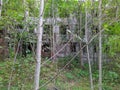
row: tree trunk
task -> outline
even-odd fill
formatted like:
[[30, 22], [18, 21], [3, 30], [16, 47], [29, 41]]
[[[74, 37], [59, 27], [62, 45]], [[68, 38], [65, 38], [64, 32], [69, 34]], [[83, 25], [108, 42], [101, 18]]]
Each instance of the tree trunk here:
[[0, 0], [0, 16], [1, 18], [2, 6], [2, 0]]
[[34, 86], [34, 90], [38, 90], [39, 88], [40, 74], [41, 58], [41, 51], [42, 41], [43, 27], [43, 14], [44, 4], [44, 0], [39, 0], [41, 1], [40, 6], [40, 15], [38, 28], [38, 32], [37, 36], [38, 34], [37, 45], [36, 58], [36, 66], [35, 73]]
[[86, 45], [87, 52], [87, 56], [89, 67], [90, 80], [91, 90], [94, 90], [93, 85], [92, 73], [91, 64], [89, 51], [88, 40], [88, 33], [89, 35], [88, 26], [88, 17], [87, 19], [88, 15], [87, 6], [85, 6], [85, 38], [87, 46]]
[[99, 9], [98, 7], [99, 11], [99, 30], [100, 34], [99, 32], [99, 90], [102, 90], [102, 39], [101, 35], [102, 35], [100, 31], [100, 29], [101, 31], [102, 21], [102, 0], [99, 0]]
[[[80, 13], [79, 17], [80, 16], [79, 24], [79, 28], [80, 32], [79, 30], [80, 37], [82, 33], [82, 13]], [[82, 60], [83, 52], [81, 49], [80, 54], [80, 60], [81, 68], [85, 67], [84, 66], [83, 59]], [[82, 47], [82, 41], [80, 41], [80, 50]]]

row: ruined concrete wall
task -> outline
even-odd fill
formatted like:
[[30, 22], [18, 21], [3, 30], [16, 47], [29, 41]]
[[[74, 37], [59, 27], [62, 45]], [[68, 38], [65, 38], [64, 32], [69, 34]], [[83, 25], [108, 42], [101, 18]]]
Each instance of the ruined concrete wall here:
[[8, 48], [7, 45], [8, 47], [6, 40], [5, 39], [5, 35], [6, 35], [4, 30], [0, 30], [0, 60], [4, 60], [7, 56], [8, 58]]
[[2, 38], [0, 38], [0, 60], [3, 60], [4, 58], [4, 39]]

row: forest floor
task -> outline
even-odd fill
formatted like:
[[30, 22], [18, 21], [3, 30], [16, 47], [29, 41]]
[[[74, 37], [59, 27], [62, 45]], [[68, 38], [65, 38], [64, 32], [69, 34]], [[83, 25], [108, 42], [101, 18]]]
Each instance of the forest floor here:
[[[40, 90], [55, 90], [52, 88], [57, 88], [57, 90], [90, 90], [89, 73], [88, 65], [86, 64], [84, 68], [82, 69], [75, 64], [77, 63], [72, 64], [68, 66], [63, 70], [59, 73], [59, 72], [63, 67], [65, 65], [65, 61], [63, 64], [64, 58], [63, 60], [54, 62], [49, 61], [41, 67], [41, 74], [40, 79], [41, 77], [40, 84]], [[10, 75], [12, 71], [11, 89], [12, 90], [33, 90], [34, 78], [34, 72], [35, 64], [34, 60], [30, 57], [27, 57], [27, 59], [23, 58], [21, 60], [21, 58], [16, 61], [14, 65], [12, 60], [2, 61], [0, 63], [0, 90], [7, 90], [8, 84], [10, 80]], [[108, 70], [103, 70], [103, 90], [120, 90], [120, 73], [117, 72], [113, 70], [110, 70], [106, 69]], [[93, 77], [94, 89], [97, 90], [98, 90], [98, 70], [99, 69], [95, 68], [91, 70], [93, 71]], [[120, 69], [115, 67], [115, 70]], [[43, 63], [45, 61], [44, 59]]]

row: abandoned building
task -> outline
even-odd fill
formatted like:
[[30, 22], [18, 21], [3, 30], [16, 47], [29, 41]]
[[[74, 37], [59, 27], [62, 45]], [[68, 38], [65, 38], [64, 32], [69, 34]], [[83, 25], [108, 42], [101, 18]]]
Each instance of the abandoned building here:
[[[61, 57], [63, 57], [76, 54], [77, 53], [80, 51], [79, 57], [85, 61], [87, 60], [87, 55], [86, 57], [87, 51], [86, 53], [86, 48], [80, 49], [86, 44], [85, 39], [85, 31], [83, 27], [82, 32], [81, 38], [79, 35], [80, 35], [80, 26], [78, 29], [78, 23], [77, 19], [73, 16], [72, 16], [68, 18], [48, 18], [44, 20], [44, 29], [43, 36], [42, 51], [42, 56], [45, 57], [53, 57], [55, 59]], [[28, 30], [31, 34], [33, 36], [30, 36], [31, 40], [32, 41], [29, 41], [25, 39], [22, 40], [19, 47], [18, 53], [24, 55], [22, 56], [26, 56], [27, 54], [27, 53], [35, 51], [36, 45], [36, 41], [37, 41], [35, 37], [37, 36], [36, 29], [37, 31], [36, 27], [33, 32], [33, 29], [32, 32]], [[97, 43], [93, 41], [93, 43], [89, 45], [89, 50], [91, 55], [90, 56], [91, 60], [92, 60], [96, 61], [98, 57], [97, 56], [98, 53]], [[8, 47], [7, 46], [9, 45], [6, 45], [8, 42], [2, 46], [3, 42], [5, 42], [2, 35], [0, 35], [0, 46]], [[2, 56], [6, 55], [6, 52], [8, 52], [8, 48], [6, 51], [4, 48], [4, 54], [3, 52], [3, 48], [0, 48], [0, 55]], [[33, 23], [37, 25], [36, 18], [30, 17], [29, 17], [31, 21], [30, 23], [33, 24]], [[17, 41], [14, 47], [14, 51], [16, 52], [18, 44], [18, 42]], [[89, 35], [89, 39], [91, 36], [92, 31], [90, 29], [89, 32], [87, 32]], [[2, 34], [3, 32], [1, 31], [0, 33]], [[18, 32], [21, 32], [19, 29]], [[35, 38], [34, 39], [34, 40], [31, 39]], [[26, 38], [28, 38], [27, 36]]]
[[7, 46], [8, 46], [6, 39], [6, 37], [5, 37], [7, 33], [6, 34], [6, 30], [0, 30], [0, 60], [2, 60], [6, 57], [8, 56], [8, 50]]

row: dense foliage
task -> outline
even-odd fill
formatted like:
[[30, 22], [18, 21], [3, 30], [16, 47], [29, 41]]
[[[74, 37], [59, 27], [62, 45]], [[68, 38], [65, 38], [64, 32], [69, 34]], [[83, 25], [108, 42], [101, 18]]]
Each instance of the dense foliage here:
[[[0, 89], [5, 90], [7, 89], [10, 79], [11, 71], [13, 75], [11, 83], [11, 90], [33, 90], [33, 84], [35, 63], [35, 52], [30, 53], [32, 52], [31, 51], [35, 51], [36, 46], [34, 46], [33, 50], [27, 50], [29, 49], [22, 50], [28, 55], [19, 55], [21, 54], [16, 55], [16, 47], [20, 40], [22, 44], [26, 44], [25, 43], [29, 44], [34, 43], [36, 44], [36, 39], [37, 35], [34, 32], [35, 29], [37, 29], [39, 15], [40, 0], [3, 0], [2, 11], [2, 13], [0, 17], [0, 30], [6, 31], [7, 35], [3, 38], [8, 41], [7, 42], [9, 51], [9, 56], [5, 61], [1, 60], [0, 65]], [[103, 90], [118, 90], [120, 81], [120, 57], [119, 59], [120, 50], [120, 0], [103, 0], [102, 9], [102, 28], [103, 32], [102, 33], [102, 48], [103, 54], [107, 56], [110, 60], [109, 62], [105, 61], [103, 64]], [[55, 86], [61, 90], [90, 90], [89, 85], [89, 75], [88, 64], [86, 60], [83, 67], [80, 66], [81, 61], [80, 60], [80, 56], [78, 56], [71, 61], [70, 64], [67, 65], [63, 71], [59, 73], [59, 71], [70, 61], [74, 54], [73, 55], [64, 57], [64, 58], [57, 59], [55, 63], [47, 59], [49, 58], [44, 58], [43, 57], [42, 62], [46, 62], [44, 66], [41, 70], [41, 74], [42, 80], [41, 78], [40, 83], [41, 85], [45, 84], [48, 80], [52, 78], [51, 82], [49, 82], [46, 86], [43, 86], [41, 90], [46, 90], [46, 89], [51, 87], [51, 86], [55, 87]], [[79, 37], [82, 37], [83, 42], [84, 40], [85, 26], [86, 10], [87, 10], [88, 16], [88, 25], [90, 29], [92, 32], [90, 39], [99, 33], [97, 30], [98, 30], [99, 17], [98, 14], [98, 6], [99, 2], [97, 0], [92, 3], [90, 0], [86, 0], [86, 2], [81, 1], [77, 0], [45, 0], [44, 14], [44, 18], [58, 18], [56, 17], [65, 18], [70, 18], [75, 17], [77, 20], [76, 30], [73, 32], [69, 32], [76, 36], [79, 42], [80, 42]], [[98, 62], [96, 63], [92, 63], [92, 67], [93, 79], [95, 90], [98, 90], [98, 84], [97, 84], [99, 76], [97, 75], [99, 74], [98, 67]], [[95, 43], [97, 47], [95, 49], [96, 53], [98, 50], [98, 37], [96, 37], [91, 43]], [[53, 33], [49, 31], [46, 30], [52, 27], [47, 27], [44, 32], [46, 32], [52, 35]], [[53, 77], [55, 75], [57, 76], [54, 80]], [[90, 46], [94, 45], [95, 44], [90, 44]], [[3, 48], [0, 45], [0, 49]], [[58, 73], [60, 74], [56, 75]], [[29, 46], [30, 49], [30, 44]]]

